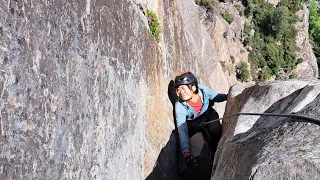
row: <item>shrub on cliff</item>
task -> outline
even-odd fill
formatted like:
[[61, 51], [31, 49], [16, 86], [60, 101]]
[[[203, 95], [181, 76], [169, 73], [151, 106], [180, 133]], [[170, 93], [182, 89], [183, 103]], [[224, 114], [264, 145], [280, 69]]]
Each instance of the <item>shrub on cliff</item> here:
[[149, 10], [146, 11], [146, 17], [147, 15], [148, 22], [150, 29], [150, 34], [158, 40], [159, 40], [159, 23], [158, 19], [156, 15], [153, 11]]
[[297, 75], [294, 71], [289, 77], [291, 79], [297, 79], [298, 77], [298, 73]]
[[202, 6], [208, 9], [208, 10], [212, 10], [218, 7], [219, 1], [220, 0], [195, 0], [195, 3], [200, 6]]
[[237, 78], [239, 79], [243, 82], [248, 81], [250, 79], [250, 75], [249, 68], [248, 64], [244, 62], [240, 62], [237, 66]]
[[199, 5], [208, 6], [209, 4], [209, 0], [196, 0], [196, 4]]
[[227, 11], [221, 14], [224, 19], [230, 24], [234, 21], [234, 19], [233, 14]]

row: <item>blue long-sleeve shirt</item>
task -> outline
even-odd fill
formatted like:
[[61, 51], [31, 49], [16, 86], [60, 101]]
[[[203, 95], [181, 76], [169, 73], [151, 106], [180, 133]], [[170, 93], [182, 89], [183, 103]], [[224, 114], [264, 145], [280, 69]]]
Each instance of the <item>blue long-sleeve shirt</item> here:
[[199, 95], [202, 101], [203, 105], [201, 110], [199, 114], [200, 115], [196, 114], [195, 110], [184, 101], [180, 100], [179, 98], [175, 104], [175, 109], [177, 124], [179, 135], [181, 149], [182, 153], [189, 152], [190, 152], [189, 137], [188, 133], [187, 120], [190, 121], [194, 120], [196, 118], [204, 113], [212, 102], [221, 102], [227, 100], [227, 95], [225, 94], [219, 94], [215, 92], [214, 92], [209, 88], [207, 86], [201, 85], [199, 83], [198, 87], [199, 91], [198, 95]]

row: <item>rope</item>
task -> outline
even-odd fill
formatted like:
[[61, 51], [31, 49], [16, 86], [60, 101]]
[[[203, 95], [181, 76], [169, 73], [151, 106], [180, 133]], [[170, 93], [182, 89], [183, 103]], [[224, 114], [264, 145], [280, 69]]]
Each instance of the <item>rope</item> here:
[[320, 123], [320, 119], [306, 116], [295, 114], [285, 114], [269, 113], [242, 113], [238, 112], [238, 113], [233, 114], [217, 119], [206, 122], [204, 122], [204, 125], [208, 124], [228, 118], [233, 116], [242, 115], [246, 115], [263, 116], [271, 116], [290, 117], [295, 118], [304, 119], [308, 121]]

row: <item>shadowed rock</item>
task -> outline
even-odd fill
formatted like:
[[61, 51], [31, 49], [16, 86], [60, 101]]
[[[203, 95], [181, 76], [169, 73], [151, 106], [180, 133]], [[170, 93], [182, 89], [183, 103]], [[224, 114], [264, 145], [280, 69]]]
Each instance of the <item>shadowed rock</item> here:
[[203, 180], [210, 179], [211, 173], [212, 168], [211, 153], [209, 146], [204, 138], [204, 137], [201, 132], [198, 132], [190, 138], [190, 142], [191, 154], [195, 157], [197, 162], [200, 165], [197, 167], [187, 167], [187, 166], [180, 152], [179, 157], [179, 168], [181, 175], [181, 179], [188, 180], [194, 180], [199, 179]]

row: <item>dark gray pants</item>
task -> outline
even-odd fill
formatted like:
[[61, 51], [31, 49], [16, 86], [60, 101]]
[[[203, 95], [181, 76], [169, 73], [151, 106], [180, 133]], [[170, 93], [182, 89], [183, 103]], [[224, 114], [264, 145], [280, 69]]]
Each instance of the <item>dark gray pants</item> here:
[[[207, 125], [203, 125], [204, 122], [207, 122], [219, 118], [218, 113], [211, 107], [209, 107], [207, 111], [203, 114], [195, 119], [191, 121], [187, 121], [189, 137], [191, 137], [198, 132], [200, 132], [203, 134], [204, 138], [207, 142], [211, 150], [211, 156], [209, 164], [206, 160], [205, 160], [200, 157], [196, 158], [200, 166], [198, 168], [190, 167], [185, 167], [185, 169], [180, 169], [181, 177], [181, 179], [186, 180], [199, 180], [197, 179], [209, 180], [211, 177], [212, 165], [214, 157], [215, 152], [217, 148], [221, 135], [222, 131], [222, 127], [220, 123], [220, 121], [214, 122]], [[182, 154], [180, 152], [179, 159], [184, 161]]]
[[211, 107], [209, 107], [204, 113], [195, 119], [191, 121], [187, 121], [189, 137], [192, 137], [195, 133], [200, 132], [202, 132], [208, 142], [209, 145], [213, 155], [214, 155], [215, 152], [217, 148], [222, 132], [222, 127], [220, 123], [220, 121], [213, 122], [204, 126], [203, 123], [206, 122], [216, 119], [220, 118], [219, 117], [218, 113]]

